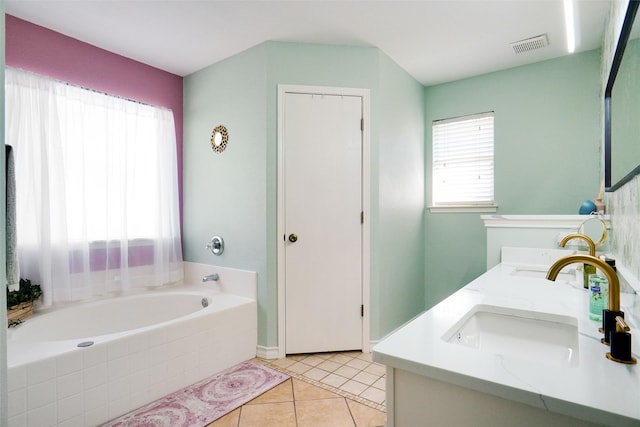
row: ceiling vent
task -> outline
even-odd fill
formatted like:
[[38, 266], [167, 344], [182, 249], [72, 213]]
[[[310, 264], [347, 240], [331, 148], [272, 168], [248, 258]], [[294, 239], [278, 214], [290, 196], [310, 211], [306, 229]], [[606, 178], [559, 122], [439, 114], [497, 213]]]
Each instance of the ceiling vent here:
[[541, 35], [526, 39], [511, 43], [515, 53], [518, 54], [530, 51], [539, 49], [548, 46], [548, 41], [546, 33]]

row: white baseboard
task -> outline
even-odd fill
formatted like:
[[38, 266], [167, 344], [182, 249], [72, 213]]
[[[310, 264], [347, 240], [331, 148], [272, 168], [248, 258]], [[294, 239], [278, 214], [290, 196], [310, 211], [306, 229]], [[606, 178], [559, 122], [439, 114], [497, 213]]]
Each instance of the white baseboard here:
[[258, 345], [256, 349], [256, 353], [257, 357], [264, 359], [271, 360], [280, 358], [279, 357], [279, 351], [278, 347], [267, 347], [259, 345]]

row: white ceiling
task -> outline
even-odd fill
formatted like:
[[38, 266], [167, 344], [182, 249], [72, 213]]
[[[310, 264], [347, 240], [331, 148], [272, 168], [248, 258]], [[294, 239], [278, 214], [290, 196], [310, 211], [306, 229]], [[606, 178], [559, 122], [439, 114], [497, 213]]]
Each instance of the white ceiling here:
[[[267, 0], [250, 1], [184, 0], [5, 0], [5, 12], [12, 15], [119, 54], [181, 76], [187, 75], [268, 40], [378, 47], [414, 77], [426, 86], [567, 55], [563, 5], [562, 0], [434, 0], [412, 1], [390, 0], [348, 0], [328, 1], [306, 0], [277, 1]], [[610, 0], [575, 0], [577, 52], [600, 48], [610, 4]], [[549, 47], [515, 55], [510, 43], [545, 33], [549, 36]]]

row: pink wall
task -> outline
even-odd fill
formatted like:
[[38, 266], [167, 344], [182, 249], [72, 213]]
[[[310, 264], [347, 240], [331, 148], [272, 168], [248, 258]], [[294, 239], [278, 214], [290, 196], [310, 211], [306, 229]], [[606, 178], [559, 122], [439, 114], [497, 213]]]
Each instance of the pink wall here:
[[182, 219], [182, 170], [183, 104], [183, 78], [178, 76], [124, 57], [12, 16], [6, 15], [5, 35], [6, 39], [6, 66], [27, 70], [81, 86], [153, 105], [166, 107], [173, 111], [176, 128], [180, 198], [180, 210]]

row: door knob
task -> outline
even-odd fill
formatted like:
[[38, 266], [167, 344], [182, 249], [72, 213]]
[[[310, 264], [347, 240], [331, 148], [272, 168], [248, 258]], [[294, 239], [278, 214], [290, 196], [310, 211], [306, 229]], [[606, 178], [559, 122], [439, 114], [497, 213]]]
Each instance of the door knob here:
[[295, 234], [291, 234], [288, 236], [288, 240], [292, 243], [295, 243], [298, 239], [297, 235]]

